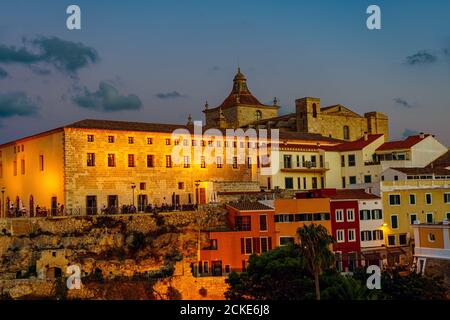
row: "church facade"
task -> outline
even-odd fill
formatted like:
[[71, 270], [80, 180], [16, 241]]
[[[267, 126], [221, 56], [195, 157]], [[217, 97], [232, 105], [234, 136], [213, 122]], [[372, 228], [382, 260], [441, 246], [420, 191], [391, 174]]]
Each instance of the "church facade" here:
[[362, 137], [366, 134], [383, 134], [387, 141], [389, 136], [389, 121], [388, 116], [380, 112], [373, 111], [361, 115], [340, 104], [321, 108], [320, 98], [308, 97], [297, 99], [294, 113], [283, 115], [278, 115], [279, 107], [276, 97], [272, 105], [264, 105], [251, 93], [247, 85], [247, 79], [239, 70], [234, 78], [232, 90], [228, 97], [217, 107], [211, 109], [207, 103], [204, 110], [206, 127], [228, 128], [251, 127], [256, 128], [277, 129], [284, 131], [319, 134], [325, 137], [348, 141], [353, 141]]

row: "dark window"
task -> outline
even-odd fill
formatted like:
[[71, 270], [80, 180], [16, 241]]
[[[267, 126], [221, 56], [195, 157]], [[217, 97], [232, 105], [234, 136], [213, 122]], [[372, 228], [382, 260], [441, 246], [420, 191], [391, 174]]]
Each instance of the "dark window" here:
[[43, 171], [44, 169], [44, 155], [40, 155], [39, 158], [39, 165], [40, 171]]
[[372, 176], [370, 175], [365, 175], [364, 178], [364, 183], [371, 183], [372, 181]]
[[415, 205], [416, 203], [416, 195], [414, 194], [410, 194], [409, 197], [409, 202], [411, 205]]
[[393, 229], [397, 229], [398, 227], [398, 216], [393, 215], [392, 217], [391, 215], [391, 228]]
[[219, 155], [216, 159], [216, 162], [217, 168], [221, 168], [223, 167], [222, 160], [222, 159]]
[[133, 144], [134, 142], [134, 137], [128, 137], [128, 142], [129, 144]]
[[116, 137], [112, 136], [108, 136], [108, 143], [114, 143], [115, 139], [114, 138]]
[[355, 166], [356, 164], [355, 155], [351, 154], [349, 155], [348, 156], [348, 166], [351, 167]]
[[399, 244], [402, 245], [406, 245], [407, 243], [407, 235], [405, 234], [400, 234], [399, 237]]
[[318, 188], [317, 181], [317, 177], [313, 177], [312, 180], [312, 189], [316, 189]]
[[400, 195], [389, 195], [389, 204], [392, 205], [400, 205], [401, 201], [400, 203]]
[[146, 183], [145, 182], [141, 182], [140, 185], [140, 190], [146, 190]]
[[182, 190], [183, 188], [184, 190], [184, 182], [178, 182], [178, 189]]
[[349, 184], [352, 185], [357, 183], [356, 178], [356, 176], [350, 176], [349, 179]]
[[343, 154], [341, 157], [341, 167], [345, 167], [345, 157]]
[[232, 165], [234, 169], [237, 169], [238, 166], [237, 161], [237, 157], [233, 157], [233, 165]]
[[267, 231], [267, 216], [265, 215], [260, 215], [259, 217], [260, 227], [260, 231]]
[[95, 153], [87, 153], [87, 166], [95, 166]]
[[94, 142], [94, 135], [87, 135], [87, 141], [90, 142]]
[[396, 242], [395, 235], [388, 235], [388, 245], [393, 246], [395, 246]]
[[154, 167], [154, 156], [152, 155], [147, 155], [147, 167], [151, 168]]
[[252, 242], [252, 238], [245, 238], [245, 254], [252, 254], [253, 250]]
[[291, 155], [284, 155], [284, 168], [292, 168], [292, 161], [291, 161], [292, 159]]
[[128, 167], [134, 167], [135, 165], [135, 159], [134, 154], [128, 154]]
[[346, 187], [346, 178], [344, 177], [342, 177], [342, 188], [345, 189]]
[[167, 145], [171, 145], [171, 140], [167, 138], [165, 141], [166, 146]]
[[115, 154], [108, 154], [108, 167], [115, 167], [116, 165], [115, 158]]
[[286, 245], [293, 244], [294, 242], [294, 237], [280, 237], [280, 246], [284, 246]]
[[147, 144], [149, 144], [149, 145], [153, 144], [153, 138], [149, 138], [151, 137], [147, 138]]
[[237, 230], [242, 231], [251, 231], [251, 217], [249, 216], [236, 216], [235, 219], [235, 226]]
[[262, 237], [260, 238], [261, 246], [261, 253], [267, 252], [268, 250], [268, 239], [264, 237]]
[[425, 195], [426, 199], [426, 204], [432, 204], [432, 195], [429, 193], [428, 193]]
[[417, 219], [417, 215], [415, 214], [410, 214], [410, 224], [414, 224], [414, 223]]
[[349, 140], [350, 138], [350, 131], [349, 126], [344, 126], [343, 129], [343, 136], [344, 140]]
[[450, 203], [450, 193], [445, 193], [444, 196], [444, 203]]
[[293, 189], [293, 178], [291, 177], [285, 177], [285, 189]]

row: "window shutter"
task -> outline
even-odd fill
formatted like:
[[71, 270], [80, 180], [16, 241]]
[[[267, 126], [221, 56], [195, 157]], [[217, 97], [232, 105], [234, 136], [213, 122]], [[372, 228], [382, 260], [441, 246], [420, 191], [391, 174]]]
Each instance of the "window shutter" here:
[[245, 247], [244, 238], [241, 238], [241, 254], [245, 254]]
[[268, 250], [272, 250], [272, 237], [268, 237]]
[[260, 239], [259, 237], [255, 237], [254, 239], [253, 237], [253, 241], [254, 253], [259, 253], [257, 254], [261, 253], [260, 246]]

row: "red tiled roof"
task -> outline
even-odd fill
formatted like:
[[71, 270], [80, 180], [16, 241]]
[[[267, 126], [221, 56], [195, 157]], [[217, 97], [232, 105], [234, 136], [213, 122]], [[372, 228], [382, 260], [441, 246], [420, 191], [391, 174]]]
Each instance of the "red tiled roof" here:
[[375, 199], [380, 199], [380, 197], [366, 192], [365, 191], [364, 189], [337, 189], [335, 194], [328, 195], [329, 198], [333, 200], [355, 199], [368, 199], [366, 200]]
[[378, 148], [377, 147], [377, 151], [390, 150], [404, 149], [408, 149], [415, 145], [427, 137], [431, 134], [427, 134], [422, 137], [420, 135], [410, 136], [404, 140], [398, 141], [385, 142], [385, 143]]
[[259, 202], [258, 202], [242, 201], [244, 202], [239, 202], [229, 203], [226, 205], [240, 211], [249, 211], [256, 210], [254, 211], [261, 210], [268, 210], [273, 211], [274, 209], [270, 207]]
[[443, 168], [438, 168], [424, 167], [426, 168], [418, 167], [412, 167], [408, 168], [390, 168], [392, 169], [404, 173], [408, 175], [423, 175], [425, 174], [430, 175], [434, 174], [435, 175], [441, 175], [450, 176], [450, 170]]
[[[223, 109], [229, 108], [237, 104], [247, 105], [251, 105], [264, 106], [263, 104], [259, 102], [260, 101], [249, 92], [247, 93], [242, 93], [238, 94], [232, 93], [225, 99], [219, 107]], [[238, 100], [238, 96], [239, 98], [239, 103]]]
[[359, 139], [354, 141], [348, 142], [347, 142], [333, 146], [323, 146], [320, 148], [326, 151], [350, 151], [363, 149], [365, 147], [369, 145], [373, 142], [379, 138], [383, 136], [383, 134], [376, 134], [372, 135], [368, 135], [367, 140], [365, 140], [363, 136]]
[[427, 168], [443, 168], [450, 167], [450, 150], [446, 152], [446, 153], [435, 160], [428, 165], [427, 164]]

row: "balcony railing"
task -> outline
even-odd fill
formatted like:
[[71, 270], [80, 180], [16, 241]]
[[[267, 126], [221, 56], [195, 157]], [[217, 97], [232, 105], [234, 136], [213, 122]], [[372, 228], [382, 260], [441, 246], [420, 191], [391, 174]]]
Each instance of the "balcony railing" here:
[[291, 164], [286, 163], [282, 163], [283, 166], [282, 169], [293, 169], [291, 170], [300, 169], [306, 170], [325, 169], [329, 169], [329, 165], [328, 162], [319, 162], [306, 161], [298, 163], [298, 165], [294, 165], [294, 163], [289, 163]]

